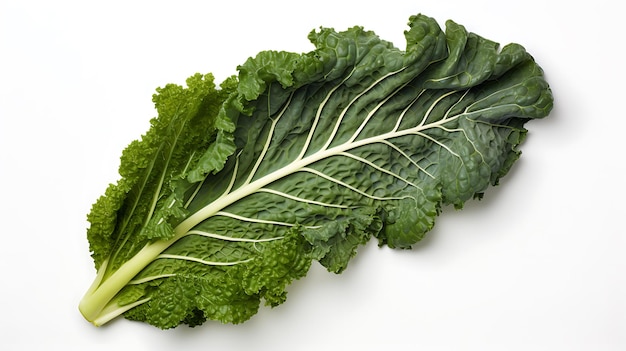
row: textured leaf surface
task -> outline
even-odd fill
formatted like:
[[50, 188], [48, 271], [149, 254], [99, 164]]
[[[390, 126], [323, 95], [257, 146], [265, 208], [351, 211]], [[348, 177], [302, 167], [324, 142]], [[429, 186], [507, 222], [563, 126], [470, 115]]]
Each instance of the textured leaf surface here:
[[122, 175], [126, 177], [93, 207], [90, 240], [100, 277], [86, 296], [85, 306], [96, 300], [102, 305], [90, 313], [81, 307], [87, 318], [103, 322], [124, 311], [127, 317], [168, 329], [182, 323], [198, 325], [207, 318], [232, 323], [243, 322], [255, 314], [261, 301], [273, 307], [285, 301], [288, 283], [305, 275], [314, 259], [333, 272], [342, 272], [359, 247], [373, 237], [393, 248], [410, 248], [431, 229], [443, 204], [461, 208], [467, 200], [477, 197], [506, 174], [520, 154], [517, 148], [526, 134], [523, 124], [530, 119], [546, 117], [552, 106], [552, 96], [541, 70], [524, 48], [514, 43], [500, 49], [498, 44], [471, 33], [450, 20], [444, 33], [433, 19], [420, 15], [411, 18], [406, 36], [408, 46], [402, 51], [358, 26], [341, 33], [324, 28], [308, 36], [317, 49], [307, 54], [264, 51], [240, 65], [238, 84], [231, 81], [218, 90], [197, 76], [188, 82], [189, 89], [170, 88], [154, 98], [160, 113], [146, 139], [130, 146], [122, 161]]

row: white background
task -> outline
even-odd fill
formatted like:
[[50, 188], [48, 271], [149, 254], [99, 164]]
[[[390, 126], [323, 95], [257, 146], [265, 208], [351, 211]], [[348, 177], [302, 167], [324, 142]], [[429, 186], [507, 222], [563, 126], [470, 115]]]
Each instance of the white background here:
[[[82, 349], [151, 350], [370, 350], [626, 350], [626, 329], [625, 148], [624, 29], [618, 2], [597, 0], [591, 2], [523, 1], [265, 1], [0, 1], [0, 9], [0, 317], [0, 348], [7, 350], [76, 346]], [[544, 69], [555, 95], [555, 108], [549, 118], [527, 124], [530, 131], [521, 159], [499, 187], [490, 189], [483, 201], [469, 203], [463, 211], [446, 210], [427, 239], [413, 251], [382, 250], [373, 243], [363, 248], [345, 273], [335, 276], [315, 266], [307, 277], [292, 285], [287, 303], [275, 309], [264, 308], [251, 321], [238, 326], [209, 323], [197, 328], [182, 327], [166, 331], [121, 319], [99, 329], [83, 320], [76, 306], [95, 275], [85, 236], [86, 214], [108, 183], [115, 181], [120, 151], [145, 131], [154, 112], [151, 97], [155, 88], [170, 82], [181, 83], [194, 72], [213, 72], [219, 81], [235, 72], [236, 66], [262, 49], [311, 51], [306, 35], [320, 25], [341, 30], [359, 24], [404, 48], [403, 34], [409, 16], [420, 12], [435, 18], [441, 23], [450, 18], [476, 33], [504, 44], [514, 42], [524, 45]]]

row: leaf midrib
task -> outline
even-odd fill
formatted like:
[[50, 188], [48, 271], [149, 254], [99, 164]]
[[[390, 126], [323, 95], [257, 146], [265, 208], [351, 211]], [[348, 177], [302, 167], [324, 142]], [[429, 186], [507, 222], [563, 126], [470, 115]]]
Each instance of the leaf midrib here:
[[447, 118], [425, 125], [421, 124], [415, 127], [398, 131], [394, 130], [377, 136], [353, 141], [349, 141], [331, 148], [321, 150], [302, 158], [297, 159], [288, 165], [244, 185], [243, 185], [219, 198], [197, 211], [182, 222], [175, 229], [175, 236], [170, 240], [172, 243], [185, 236], [187, 232], [200, 223], [230, 205], [256, 192], [260, 189], [278, 180], [300, 171], [306, 167], [327, 158], [340, 155], [354, 149], [371, 144], [382, 142], [412, 134], [421, 134], [425, 130], [438, 127], [460, 118], [463, 114], [459, 114], [452, 117]]

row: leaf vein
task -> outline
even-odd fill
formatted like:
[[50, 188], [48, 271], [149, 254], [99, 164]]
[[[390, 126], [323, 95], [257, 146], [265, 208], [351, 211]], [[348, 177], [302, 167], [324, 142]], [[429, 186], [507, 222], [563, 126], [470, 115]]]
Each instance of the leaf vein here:
[[253, 260], [253, 258], [243, 260], [227, 262], [213, 261], [204, 260], [199, 258], [188, 256], [181, 255], [165, 254], [160, 254], [156, 259], [170, 259], [190, 261], [200, 263], [205, 265], [214, 266], [231, 266], [244, 263], [249, 262]]
[[322, 206], [325, 207], [344, 208], [348, 208], [348, 206], [317, 201], [303, 198], [292, 195], [272, 189], [266, 188], [262, 188], [257, 191], [260, 192], [264, 192], [269, 193], [280, 196], [285, 198], [304, 203]]

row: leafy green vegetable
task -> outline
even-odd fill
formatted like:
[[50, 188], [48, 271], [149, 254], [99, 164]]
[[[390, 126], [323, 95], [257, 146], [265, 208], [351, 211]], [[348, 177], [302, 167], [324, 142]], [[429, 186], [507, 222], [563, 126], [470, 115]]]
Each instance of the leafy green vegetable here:
[[546, 117], [552, 108], [552, 96], [541, 69], [521, 46], [513, 43], [500, 49], [498, 44], [471, 33], [450, 20], [444, 33], [433, 19], [420, 15], [410, 18], [406, 50], [400, 50], [359, 26], [340, 32], [323, 28], [308, 35], [316, 49], [306, 54], [265, 51], [238, 67], [239, 74], [216, 87], [211, 75], [193, 75], [184, 87], [170, 84], [158, 90], [153, 99], [158, 113], [147, 133], [122, 153], [119, 183], [111, 185], [91, 209], [88, 236], [98, 276], [79, 305], [84, 318], [99, 326], [120, 315], [167, 329], [183, 323], [195, 326], [208, 319], [240, 324], [256, 313], [262, 301], [273, 307], [285, 301], [287, 285], [305, 275], [314, 259], [332, 272], [341, 273], [362, 244], [375, 237], [381, 245], [405, 249], [420, 241], [431, 228], [443, 204], [461, 208], [467, 200], [477, 197], [506, 174], [520, 154], [517, 148], [527, 132], [522, 125], [530, 119]]

